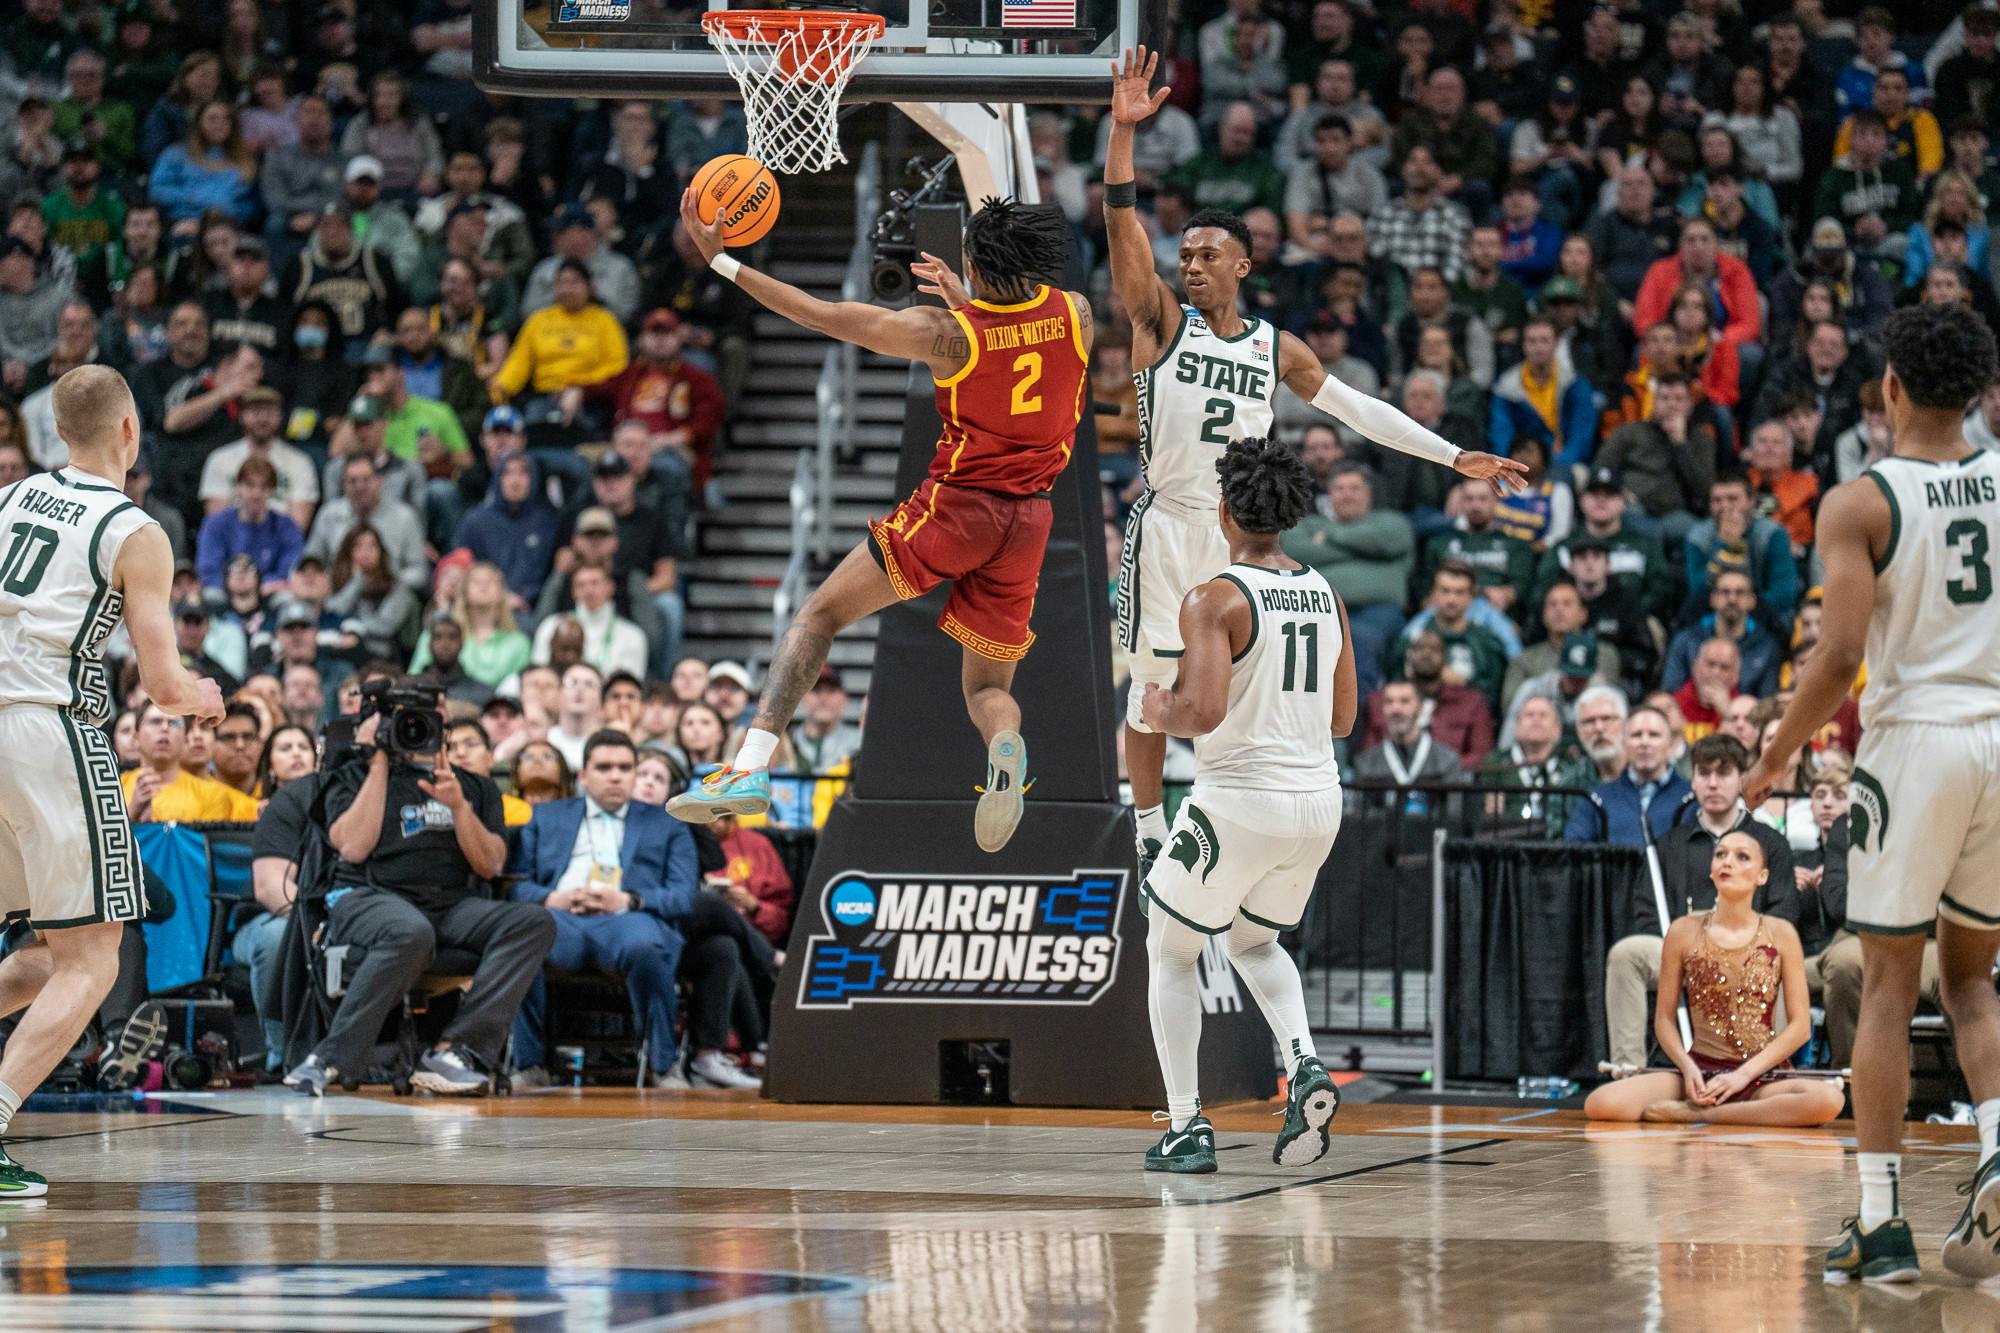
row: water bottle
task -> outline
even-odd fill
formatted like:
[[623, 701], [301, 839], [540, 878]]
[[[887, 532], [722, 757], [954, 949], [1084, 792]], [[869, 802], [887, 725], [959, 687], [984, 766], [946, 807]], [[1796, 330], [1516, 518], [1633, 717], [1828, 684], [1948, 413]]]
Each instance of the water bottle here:
[[1573, 1095], [1580, 1089], [1578, 1084], [1566, 1078], [1553, 1076], [1522, 1076], [1517, 1079], [1517, 1098], [1525, 1100], [1559, 1100]]
[[585, 1049], [577, 1046], [559, 1047], [557, 1053], [561, 1066], [568, 1072], [570, 1085], [576, 1088], [584, 1087]]

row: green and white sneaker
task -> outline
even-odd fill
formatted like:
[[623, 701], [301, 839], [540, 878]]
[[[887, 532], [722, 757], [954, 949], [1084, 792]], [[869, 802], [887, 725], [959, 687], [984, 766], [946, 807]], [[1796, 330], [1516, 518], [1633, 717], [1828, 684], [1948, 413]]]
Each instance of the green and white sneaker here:
[[1858, 1217], [1843, 1219], [1845, 1233], [1840, 1243], [1827, 1253], [1823, 1273], [1824, 1282], [1836, 1284], [1857, 1280], [1872, 1283], [1915, 1282], [1922, 1276], [1909, 1224], [1901, 1216], [1893, 1216], [1871, 1231], [1862, 1231]]
[[1308, 1056], [1301, 1061], [1291, 1078], [1284, 1124], [1274, 1144], [1273, 1161], [1278, 1165], [1292, 1167], [1308, 1165], [1321, 1159], [1330, 1149], [1329, 1125], [1341, 1105], [1338, 1089], [1321, 1062]]
[[[1175, 1131], [1170, 1124], [1160, 1141], [1146, 1151], [1145, 1170], [1187, 1174], [1214, 1173], [1217, 1169], [1214, 1148], [1214, 1132], [1212, 1124], [1198, 1113], [1183, 1130]], [[1166, 1119], [1166, 1112], [1155, 1113], [1155, 1120]]]
[[0, 1144], [0, 1201], [43, 1197], [47, 1194], [47, 1183], [46, 1178], [12, 1160], [5, 1151], [4, 1144]]
[[1972, 1179], [1959, 1187], [1959, 1192], [1968, 1197], [1961, 1217], [1944, 1239], [1941, 1259], [1948, 1270], [1976, 1282], [2000, 1275], [2000, 1153], [1981, 1164]]
[[998, 852], [1006, 846], [1021, 821], [1026, 787], [1026, 746], [1019, 733], [1011, 730], [997, 733], [989, 745], [986, 783], [978, 788], [980, 794], [975, 811], [975, 837], [980, 848], [987, 853]]

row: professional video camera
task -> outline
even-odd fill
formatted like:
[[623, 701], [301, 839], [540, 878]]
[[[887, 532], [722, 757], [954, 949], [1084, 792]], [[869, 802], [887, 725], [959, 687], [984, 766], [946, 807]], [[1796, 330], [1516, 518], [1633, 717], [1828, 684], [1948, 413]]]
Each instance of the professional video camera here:
[[398, 680], [382, 678], [361, 687], [361, 708], [357, 722], [372, 716], [380, 719], [376, 733], [376, 744], [388, 750], [392, 755], [405, 757], [436, 754], [443, 746], [443, 720], [437, 705], [438, 688], [420, 678]]
[[892, 190], [889, 195], [889, 206], [877, 217], [871, 236], [873, 251], [870, 279], [872, 292], [879, 301], [894, 303], [908, 299], [914, 291], [914, 280], [907, 267], [918, 258], [915, 222], [916, 208], [923, 204], [945, 202], [949, 174], [955, 165], [955, 156], [947, 155], [934, 163], [913, 157], [905, 168], [910, 175], [921, 178], [915, 191]]

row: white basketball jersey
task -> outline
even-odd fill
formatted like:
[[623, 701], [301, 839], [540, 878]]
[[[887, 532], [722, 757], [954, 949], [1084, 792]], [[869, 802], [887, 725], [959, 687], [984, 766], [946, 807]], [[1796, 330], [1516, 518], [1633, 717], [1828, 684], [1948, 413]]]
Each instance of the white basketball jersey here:
[[2000, 600], [1996, 600], [1995, 567], [2000, 545], [2000, 456], [1983, 450], [1959, 462], [1942, 464], [1894, 456], [1879, 461], [1864, 474], [1883, 490], [1893, 514], [1889, 547], [1877, 566], [1876, 595], [1866, 646], [1867, 685], [1859, 708], [1864, 729], [1883, 722], [1959, 723], [2000, 715]]
[[1158, 362], [1135, 373], [1140, 421], [1139, 457], [1148, 490], [1185, 518], [1214, 518], [1219, 506], [1219, 483], [1215, 467], [1226, 446], [1235, 439], [1267, 437], [1272, 427], [1278, 380], [1278, 332], [1269, 322], [1255, 318], [1234, 338], [1219, 337], [1192, 307], [1183, 306], [1180, 330]]
[[1340, 780], [1330, 732], [1335, 669], [1342, 649], [1341, 620], [1334, 593], [1322, 575], [1308, 568], [1275, 570], [1237, 562], [1217, 576], [1235, 584], [1251, 605], [1252, 625], [1250, 641], [1232, 663], [1227, 716], [1215, 730], [1194, 740], [1199, 784], [1303, 792], [1335, 788]]
[[123, 598], [109, 583], [121, 545], [133, 532], [155, 521], [110, 483], [72, 468], [32, 476], [0, 491], [0, 706], [28, 703], [49, 705], [101, 726], [112, 712], [109, 682], [99, 649], [122, 616]]

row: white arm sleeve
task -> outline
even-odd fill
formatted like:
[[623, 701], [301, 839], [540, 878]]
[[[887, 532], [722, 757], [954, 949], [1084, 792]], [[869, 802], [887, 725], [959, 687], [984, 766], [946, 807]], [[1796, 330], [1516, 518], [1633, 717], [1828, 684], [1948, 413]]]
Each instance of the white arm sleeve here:
[[1313, 406], [1341, 421], [1365, 437], [1383, 446], [1449, 467], [1455, 466], [1462, 450], [1426, 428], [1388, 402], [1362, 394], [1328, 374], [1311, 401]]

